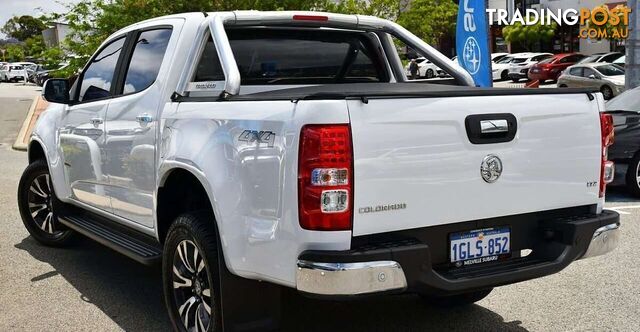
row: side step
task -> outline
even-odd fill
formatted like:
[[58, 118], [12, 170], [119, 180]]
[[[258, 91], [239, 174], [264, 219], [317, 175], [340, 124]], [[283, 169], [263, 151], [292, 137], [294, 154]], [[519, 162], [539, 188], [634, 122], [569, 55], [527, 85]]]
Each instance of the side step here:
[[66, 226], [71, 229], [136, 261], [146, 265], [152, 265], [162, 261], [162, 250], [161, 246], [154, 238], [130, 229], [87, 212], [81, 212], [73, 215], [63, 215], [58, 217], [59, 221]]

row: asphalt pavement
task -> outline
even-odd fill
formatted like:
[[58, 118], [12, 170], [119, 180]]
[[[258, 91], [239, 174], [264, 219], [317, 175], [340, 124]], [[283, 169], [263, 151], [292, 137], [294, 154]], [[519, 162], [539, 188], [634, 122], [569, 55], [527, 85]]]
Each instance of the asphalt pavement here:
[[[552, 276], [498, 288], [488, 297], [472, 306], [451, 310], [424, 305], [417, 296], [409, 295], [377, 297], [345, 302], [311, 300], [290, 292], [285, 293], [283, 311], [283, 330], [288, 331], [551, 331], [640, 331], [640, 256], [636, 247], [640, 233], [640, 200], [630, 197], [623, 189], [609, 189], [607, 207], [616, 209], [622, 213], [622, 243], [615, 251], [607, 255], [574, 263], [564, 270]], [[27, 163], [26, 153], [13, 151], [10, 147], [29, 108], [31, 98], [38, 93], [37, 88], [1, 83], [0, 91], [0, 331], [167, 331], [169, 327], [162, 298], [160, 269], [140, 265], [89, 240], [82, 240], [70, 248], [60, 249], [41, 246], [32, 239], [22, 225], [16, 205], [16, 191], [20, 175]]]

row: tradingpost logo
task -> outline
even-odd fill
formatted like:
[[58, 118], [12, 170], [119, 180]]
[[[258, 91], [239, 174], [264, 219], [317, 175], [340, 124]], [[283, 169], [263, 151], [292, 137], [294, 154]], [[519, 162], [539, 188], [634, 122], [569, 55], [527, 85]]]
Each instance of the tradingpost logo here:
[[592, 8], [566, 9], [558, 9], [554, 10], [550, 9], [526, 9], [523, 14], [519, 9], [516, 9], [510, 19], [507, 9], [495, 9], [489, 8], [486, 10], [491, 25], [497, 24], [505, 26], [512, 25], [575, 25], [579, 24], [580, 28], [578, 34], [579, 38], [587, 39], [624, 39], [628, 38], [628, 32], [629, 16], [631, 12], [630, 8], [624, 5], [620, 5], [610, 8], [606, 5], [603, 5]]

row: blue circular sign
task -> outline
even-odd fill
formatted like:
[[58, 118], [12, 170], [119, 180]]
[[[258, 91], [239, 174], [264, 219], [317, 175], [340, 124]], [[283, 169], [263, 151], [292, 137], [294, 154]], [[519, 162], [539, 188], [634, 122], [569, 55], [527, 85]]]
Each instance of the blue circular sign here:
[[477, 40], [473, 37], [468, 37], [465, 42], [464, 47], [462, 59], [462, 63], [465, 69], [471, 74], [475, 74], [479, 71], [481, 63], [481, 54], [479, 46]]

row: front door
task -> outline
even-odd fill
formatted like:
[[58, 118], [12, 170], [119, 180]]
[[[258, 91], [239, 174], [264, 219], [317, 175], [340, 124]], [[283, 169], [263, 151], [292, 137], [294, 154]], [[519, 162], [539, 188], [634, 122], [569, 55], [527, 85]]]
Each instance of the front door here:
[[115, 214], [150, 228], [154, 227], [154, 191], [156, 187], [156, 139], [159, 108], [166, 102], [172, 91], [163, 91], [166, 75], [171, 64], [163, 61], [167, 48], [174, 49], [170, 44], [173, 31], [177, 30], [175, 25], [182, 24], [180, 20], [170, 20], [174, 25], [164, 25], [160, 27], [149, 27], [136, 31], [132, 36], [133, 49], [121, 86], [122, 96], [112, 100], [107, 112], [106, 127], [106, 153], [108, 160], [106, 172], [109, 178], [112, 208]]
[[111, 206], [107, 188], [109, 182], [105, 172], [105, 157], [104, 148], [106, 139], [105, 124], [105, 119], [110, 100], [113, 95], [112, 82], [115, 82], [116, 68], [126, 40], [123, 36], [107, 44], [92, 58], [79, 78], [74, 89], [73, 103], [66, 110], [58, 133], [63, 160], [66, 180], [72, 199], [111, 212]]

